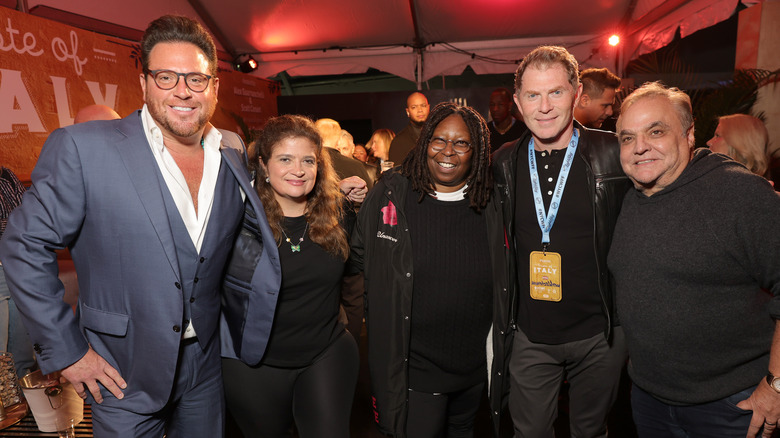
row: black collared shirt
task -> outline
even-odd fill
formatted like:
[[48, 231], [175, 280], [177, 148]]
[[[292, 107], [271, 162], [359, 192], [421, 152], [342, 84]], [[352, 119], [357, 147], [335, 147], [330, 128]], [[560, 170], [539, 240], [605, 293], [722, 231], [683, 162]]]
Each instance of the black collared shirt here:
[[[532, 343], [560, 344], [589, 338], [603, 331], [604, 319], [598, 285], [597, 265], [594, 247], [594, 225], [592, 196], [588, 181], [585, 162], [579, 156], [575, 156], [563, 194], [559, 211], [550, 234], [550, 245], [548, 250], [561, 254], [562, 266], [562, 299], [559, 303], [530, 299], [529, 282], [529, 256], [531, 252], [542, 250], [541, 238], [542, 234], [536, 216], [529, 176], [527, 142], [518, 153], [517, 174], [517, 199], [514, 225], [517, 238], [518, 258], [519, 303], [518, 324]], [[545, 211], [547, 213], [566, 149], [549, 152], [535, 151]]]

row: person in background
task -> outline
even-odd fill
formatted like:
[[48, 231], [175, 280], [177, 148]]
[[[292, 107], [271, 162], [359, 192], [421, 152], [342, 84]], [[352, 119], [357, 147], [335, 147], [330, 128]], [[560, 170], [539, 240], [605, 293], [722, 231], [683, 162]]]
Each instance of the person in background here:
[[[507, 293], [502, 226], [497, 204], [491, 201], [490, 147], [486, 122], [473, 108], [447, 102], [436, 105], [422, 129], [419, 141], [402, 166], [386, 171], [361, 208], [352, 241], [352, 263], [365, 273], [369, 370], [376, 422], [382, 432], [397, 437], [472, 437], [474, 420], [489, 371], [491, 379], [491, 410], [497, 427], [504, 393], [506, 349], [511, 343], [509, 323], [510, 299]], [[485, 357], [486, 342], [494, 355], [490, 360]]]
[[707, 146], [714, 152], [724, 154], [743, 164], [752, 172], [762, 177], [769, 178], [769, 168], [770, 158], [768, 151], [769, 135], [764, 123], [759, 119], [753, 116], [744, 114], [734, 114], [720, 117], [719, 122], [713, 137], [707, 142]]
[[[32, 344], [22, 321], [15, 303], [10, 293], [3, 269], [2, 260], [0, 260], [0, 351], [6, 351], [12, 354], [16, 373], [18, 377], [22, 377], [35, 366], [35, 361]], [[0, 167], [0, 239], [5, 230], [10, 213], [21, 204], [22, 198], [25, 188], [23, 184], [11, 170], [5, 167]]]
[[352, 155], [352, 157], [364, 163], [367, 163], [369, 157], [367, 152], [365, 146], [360, 144], [356, 144], [355, 149]]
[[349, 421], [359, 362], [357, 345], [339, 320], [339, 306], [342, 274], [349, 251], [348, 236], [354, 217], [351, 208], [342, 208], [343, 197], [320, 136], [312, 121], [301, 116], [285, 115], [269, 120], [249, 150], [249, 166], [257, 175], [255, 187], [263, 203], [275, 241], [263, 241], [263, 245], [277, 245], [282, 272], [282, 281], [270, 339], [260, 362], [251, 366], [234, 359], [223, 359], [223, 372], [228, 408], [246, 437], [290, 437], [293, 421], [301, 438], [341, 438], [349, 436]]
[[414, 92], [407, 99], [405, 111], [409, 121], [408, 125], [393, 139], [390, 145], [387, 159], [398, 165], [402, 163], [407, 155], [415, 146], [420, 135], [420, 131], [424, 122], [427, 120], [430, 109], [427, 98], [422, 93]]
[[337, 146], [341, 154], [347, 157], [354, 158], [353, 155], [355, 147], [353, 136], [347, 131], [342, 129], [340, 138]]
[[647, 83], [625, 98], [617, 124], [621, 164], [634, 186], [626, 196], [616, 225], [608, 262], [615, 279], [618, 312], [625, 331], [630, 358], [629, 372], [634, 385], [631, 391], [632, 414], [640, 437], [708, 437], [717, 438], [772, 437], [780, 417], [780, 232], [780, 199], [765, 179], [754, 174], [727, 157], [703, 148], [695, 150], [694, 120], [689, 96], [677, 88], [668, 88], [659, 83]]
[[498, 88], [490, 94], [489, 110], [492, 121], [488, 123], [490, 135], [491, 152], [494, 152], [504, 144], [511, 141], [517, 140], [527, 129], [524, 123], [512, 117], [511, 112], [513, 106], [512, 93], [505, 88]]
[[510, 275], [517, 286], [517, 325], [509, 368], [511, 375], [509, 406], [517, 437], [553, 437], [553, 423], [558, 413], [558, 399], [563, 381], [568, 381], [570, 434], [576, 437], [605, 437], [607, 433], [607, 416], [618, 392], [621, 370], [626, 360], [625, 340], [615, 314], [612, 279], [605, 265], [614, 226], [624, 195], [632, 186], [620, 167], [618, 142], [614, 135], [585, 128], [574, 120], [573, 115], [581, 90], [576, 59], [562, 46], [542, 46], [529, 53], [518, 68], [515, 77], [515, 98], [529, 131], [516, 142], [507, 144], [492, 155], [497, 201], [502, 205], [507, 237]]
[[[373, 186], [375, 178], [370, 172], [365, 164], [353, 158], [342, 155], [339, 151], [338, 146], [342, 136], [342, 129], [337, 121], [329, 118], [324, 118], [316, 120], [315, 125], [322, 139], [323, 153], [329, 155], [331, 164], [338, 177], [342, 179], [356, 176], [365, 182], [365, 189], [370, 190]], [[351, 334], [359, 345], [363, 323], [364, 313], [362, 278], [358, 273], [350, 275], [345, 275], [343, 280], [341, 306], [343, 310], [342, 318]]]
[[620, 78], [605, 68], [590, 68], [580, 72], [580, 82], [583, 86], [582, 94], [574, 110], [574, 118], [585, 127], [594, 129], [598, 129], [602, 128], [602, 124], [613, 115], [613, 107], [615, 103], [616, 94], [621, 84]]
[[353, 154], [353, 158], [357, 160], [362, 162], [368, 174], [372, 181], [372, 186], [376, 181], [380, 170], [377, 164], [377, 160], [369, 153], [363, 145], [357, 144], [359, 145], [355, 145], [355, 149]]
[[[375, 131], [372, 135], [370, 139], [366, 144], [367, 151], [373, 156], [374, 160], [369, 159], [368, 164], [375, 164], [379, 170], [383, 161], [390, 161], [389, 156], [390, 146], [396, 136], [391, 129], [382, 128]], [[402, 163], [398, 162], [393, 165], [399, 165]]]
[[90, 105], [80, 109], [77, 113], [74, 119], [74, 124], [76, 124], [96, 120], [113, 120], [121, 118], [118, 113], [108, 106], [102, 105]]
[[371, 179], [372, 187], [378, 178], [379, 168], [376, 164], [369, 164], [368, 160], [373, 157], [369, 155], [364, 146], [359, 144], [354, 146], [355, 148], [352, 157], [361, 162], [365, 169]]
[[365, 169], [359, 161], [347, 156], [341, 154], [339, 147], [342, 137], [342, 129], [337, 121], [329, 118], [323, 118], [316, 121], [315, 125], [322, 139], [324, 150], [330, 157], [330, 161], [339, 179], [347, 178], [352, 176], [356, 176], [367, 182], [369, 190], [372, 186], [372, 181]]

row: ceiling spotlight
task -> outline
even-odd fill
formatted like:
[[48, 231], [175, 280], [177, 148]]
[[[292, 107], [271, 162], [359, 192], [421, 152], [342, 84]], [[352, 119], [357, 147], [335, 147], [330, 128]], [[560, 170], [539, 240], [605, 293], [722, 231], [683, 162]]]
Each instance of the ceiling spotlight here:
[[258, 66], [257, 62], [254, 58], [249, 55], [242, 55], [246, 57], [246, 58], [243, 62], [239, 61], [241, 58], [240, 56], [235, 63], [235, 68], [239, 71], [245, 73], [250, 73], [256, 70]]
[[618, 35], [614, 34], [609, 37], [608, 42], [613, 47], [618, 45], [620, 41], [620, 37]]

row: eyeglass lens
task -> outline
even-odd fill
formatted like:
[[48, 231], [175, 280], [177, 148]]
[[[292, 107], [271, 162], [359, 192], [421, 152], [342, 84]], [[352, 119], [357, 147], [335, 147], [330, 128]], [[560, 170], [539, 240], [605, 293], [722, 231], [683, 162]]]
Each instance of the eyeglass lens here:
[[447, 143], [451, 143], [454, 151], [459, 154], [463, 154], [467, 152], [471, 147], [470, 143], [464, 140], [447, 140], [440, 138], [433, 138], [430, 142], [431, 148], [435, 151], [443, 151], [446, 147]]
[[179, 73], [166, 70], [159, 71], [153, 72], [152, 71], [155, 82], [159, 88], [166, 90], [173, 89], [178, 83], [180, 77], [184, 77], [187, 87], [191, 90], [197, 92], [204, 91], [208, 85], [210, 76], [200, 73], [195, 72], [185, 73]]

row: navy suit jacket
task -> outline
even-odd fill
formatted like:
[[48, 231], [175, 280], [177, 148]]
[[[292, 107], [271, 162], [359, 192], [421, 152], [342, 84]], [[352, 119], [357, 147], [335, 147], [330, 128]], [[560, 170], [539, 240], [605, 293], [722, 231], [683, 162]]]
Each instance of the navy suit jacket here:
[[[48, 137], [32, 175], [33, 185], [23, 198], [23, 204], [12, 213], [0, 247], [0, 255], [9, 285], [33, 341], [42, 371], [47, 373], [67, 367], [82, 357], [90, 346], [120, 372], [128, 384], [124, 400], [117, 400], [103, 388], [104, 404], [140, 413], [156, 412], [165, 405], [173, 388], [184, 312], [183, 288], [190, 287], [192, 319], [202, 345], [215, 337], [219, 326], [220, 291], [226, 263], [238, 232], [244, 210], [239, 187], [243, 189], [264, 222], [265, 214], [248, 181], [241, 154], [231, 148], [222, 148], [223, 157], [217, 191], [222, 197], [222, 208], [212, 210], [194, 279], [181, 277], [169, 216], [166, 212], [164, 198], [167, 190], [143, 131], [139, 111], [121, 120], [88, 122], [56, 130]], [[69, 246], [78, 275], [79, 299], [76, 316], [62, 300], [63, 284], [58, 280], [55, 250]], [[280, 275], [275, 245], [269, 245], [266, 259], [257, 268], [266, 278], [257, 290], [277, 288]], [[261, 338], [268, 333], [254, 333], [251, 337]]]
[[222, 295], [222, 311], [220, 320], [221, 352], [223, 357], [237, 359], [251, 365], [259, 363], [264, 354], [270, 334], [281, 282], [281, 271], [277, 244], [267, 220], [264, 209], [257, 193], [252, 186], [241, 155], [236, 149], [231, 149], [233, 153], [223, 152], [226, 163], [233, 168], [237, 179], [246, 195], [244, 214], [238, 235], [234, 243], [224, 279]]

